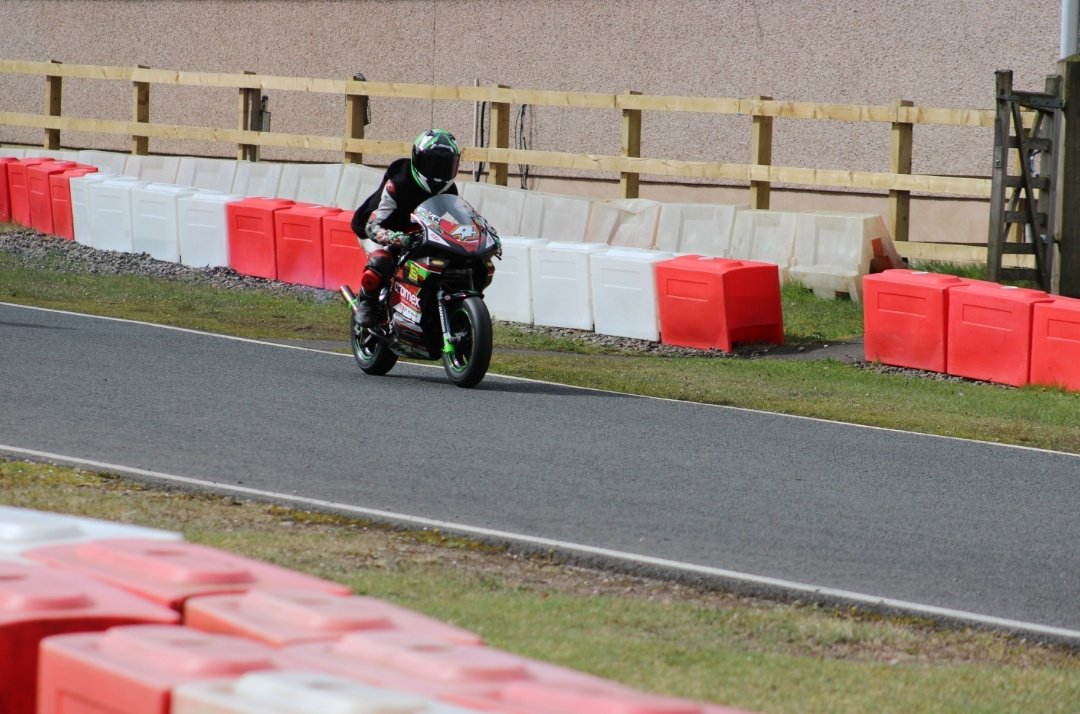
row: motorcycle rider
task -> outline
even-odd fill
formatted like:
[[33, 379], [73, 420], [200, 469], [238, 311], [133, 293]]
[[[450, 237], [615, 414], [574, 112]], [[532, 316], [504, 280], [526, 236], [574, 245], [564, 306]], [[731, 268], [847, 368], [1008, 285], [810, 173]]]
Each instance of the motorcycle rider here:
[[461, 152], [455, 137], [444, 129], [431, 129], [418, 136], [413, 145], [411, 156], [397, 159], [388, 166], [379, 189], [365, 200], [355, 212], [351, 226], [358, 239], [367, 238], [386, 248], [373, 251], [366, 264], [355, 309], [358, 324], [368, 328], [374, 324], [376, 304], [382, 284], [392, 276], [395, 264], [395, 256], [408, 249], [415, 235], [411, 215], [417, 206], [433, 196], [440, 194], [459, 195], [454, 180], [457, 175]]

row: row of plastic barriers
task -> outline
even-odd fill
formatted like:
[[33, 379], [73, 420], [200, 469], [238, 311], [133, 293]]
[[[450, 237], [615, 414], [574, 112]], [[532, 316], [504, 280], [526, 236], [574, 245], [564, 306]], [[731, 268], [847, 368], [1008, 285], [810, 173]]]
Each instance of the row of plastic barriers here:
[[0, 710], [7, 714], [84, 714], [88, 712], [122, 712], [126, 714], [392, 714], [466, 714], [470, 712], [501, 712], [507, 714], [718, 714], [735, 710], [694, 701], [650, 694], [592, 675], [520, 656], [486, 645], [478, 634], [379, 599], [354, 595], [343, 585], [186, 541], [177, 533], [86, 518], [0, 506]]
[[866, 360], [1014, 386], [1043, 385], [1080, 391], [1080, 299], [1052, 295], [1045, 292], [947, 275], [893, 268], [864, 278], [865, 356]]
[[[534, 238], [557, 242], [592, 243], [772, 263], [779, 267], [781, 281], [798, 280], [824, 299], [847, 293], [854, 301], [861, 298], [861, 276], [885, 267], [901, 266], [880, 215], [860, 213], [811, 211], [807, 212], [756, 210], [740, 205], [665, 203], [644, 199], [597, 200], [460, 181], [461, 194], [503, 235]], [[51, 158], [93, 165], [114, 178], [128, 176], [150, 184], [175, 185], [197, 197], [208, 192], [236, 197], [280, 198], [327, 207], [352, 210], [380, 184], [381, 170], [352, 164], [289, 164], [171, 156], [134, 156], [93, 150], [65, 151], [0, 148], [0, 154], [18, 158]], [[181, 235], [176, 250], [170, 236], [159, 249], [161, 256], [179, 254], [181, 263], [203, 266], [208, 259], [224, 265], [223, 250], [203, 255], [191, 246], [199, 240]], [[130, 241], [136, 251], [151, 252], [156, 242], [146, 238], [148, 226], [135, 225], [132, 236], [120, 229], [113, 235], [103, 227], [102, 244], [126, 246]], [[143, 190], [141, 200], [152, 201], [155, 189]], [[196, 197], [182, 207], [189, 210]]]

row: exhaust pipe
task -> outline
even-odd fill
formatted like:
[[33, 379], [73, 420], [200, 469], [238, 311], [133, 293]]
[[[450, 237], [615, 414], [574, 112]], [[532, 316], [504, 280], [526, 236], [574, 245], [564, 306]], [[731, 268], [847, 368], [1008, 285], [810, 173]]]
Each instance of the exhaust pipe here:
[[357, 299], [350, 289], [348, 285], [342, 285], [339, 290], [343, 297], [355, 314], [357, 307]]

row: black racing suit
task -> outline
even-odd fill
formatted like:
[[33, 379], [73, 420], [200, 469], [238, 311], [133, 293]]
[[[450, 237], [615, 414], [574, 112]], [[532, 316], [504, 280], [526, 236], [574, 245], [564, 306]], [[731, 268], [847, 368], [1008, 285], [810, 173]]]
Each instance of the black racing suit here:
[[[417, 227], [411, 220], [411, 214], [421, 203], [435, 195], [426, 191], [417, 184], [411, 173], [411, 162], [409, 158], [400, 158], [391, 163], [385, 172], [380, 189], [367, 198], [355, 212], [351, 226], [359, 239], [367, 238], [398, 253], [404, 247], [401, 235]], [[456, 184], [451, 180], [440, 193], [458, 195]]]

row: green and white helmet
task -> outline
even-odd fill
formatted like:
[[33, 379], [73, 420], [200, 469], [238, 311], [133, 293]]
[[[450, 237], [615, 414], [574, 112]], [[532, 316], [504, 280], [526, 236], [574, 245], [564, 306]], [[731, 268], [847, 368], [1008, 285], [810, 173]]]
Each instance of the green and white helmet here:
[[411, 170], [413, 178], [422, 189], [434, 194], [441, 193], [457, 176], [461, 152], [455, 137], [446, 130], [432, 129], [420, 135], [414, 142], [411, 161]]

